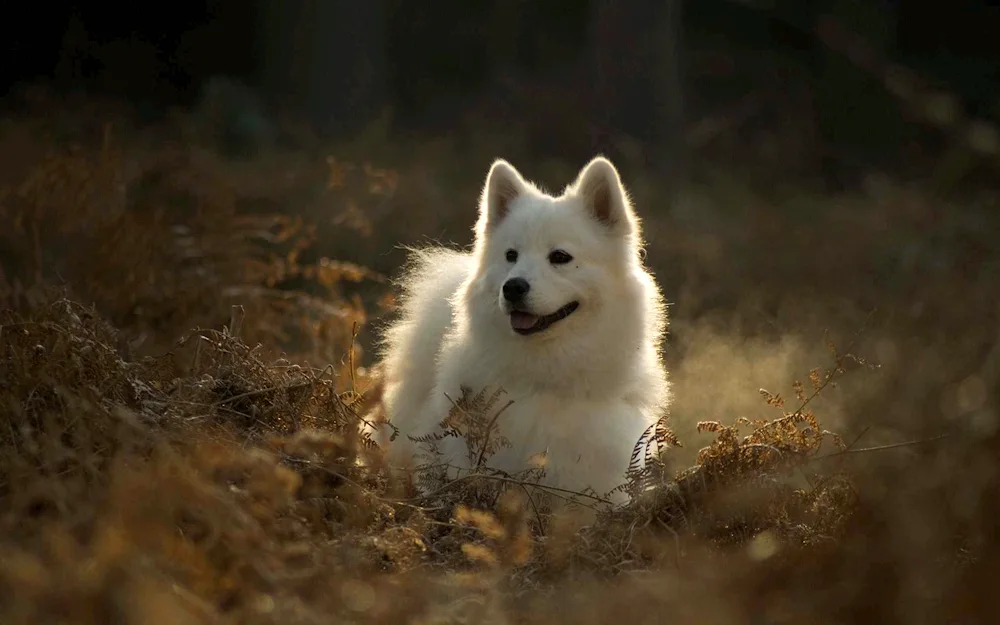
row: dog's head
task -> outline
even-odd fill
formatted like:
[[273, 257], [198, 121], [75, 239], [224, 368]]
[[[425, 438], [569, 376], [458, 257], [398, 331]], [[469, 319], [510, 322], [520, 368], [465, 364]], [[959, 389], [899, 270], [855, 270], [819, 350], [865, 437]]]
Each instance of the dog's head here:
[[522, 336], [549, 335], [574, 324], [573, 319], [606, 311], [613, 305], [638, 258], [639, 225], [617, 171], [610, 161], [599, 156], [584, 167], [574, 182], [558, 197], [548, 195], [526, 180], [507, 161], [497, 160], [489, 171], [480, 202], [480, 214], [476, 229], [476, 253], [479, 258], [478, 288], [497, 298], [493, 314], [508, 318], [511, 331]]

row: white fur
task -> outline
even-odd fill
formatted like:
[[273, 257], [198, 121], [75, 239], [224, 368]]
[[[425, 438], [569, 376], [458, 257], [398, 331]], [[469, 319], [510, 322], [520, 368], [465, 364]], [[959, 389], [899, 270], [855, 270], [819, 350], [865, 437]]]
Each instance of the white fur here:
[[[383, 338], [384, 404], [388, 418], [402, 434], [389, 445], [389, 459], [404, 461], [416, 450], [406, 437], [440, 432], [438, 426], [465, 385], [473, 390], [504, 388], [501, 404], [514, 400], [497, 421], [501, 433], [513, 444], [490, 458], [487, 465], [512, 473], [527, 469], [530, 457], [546, 451], [546, 484], [579, 492], [589, 487], [602, 494], [623, 483], [632, 451], [643, 431], [663, 414], [669, 402], [669, 387], [660, 352], [667, 322], [660, 291], [640, 260], [640, 226], [613, 164], [598, 156], [558, 198], [544, 193], [503, 160], [496, 161], [487, 175], [472, 253], [433, 248], [413, 252], [412, 264], [402, 279], [401, 316], [387, 328]], [[513, 332], [501, 289], [506, 280], [517, 277], [526, 279], [531, 287], [526, 303], [534, 314], [547, 315], [576, 300], [581, 305], [575, 312], [538, 333], [525, 336]], [[450, 463], [468, 467], [465, 441], [449, 437], [438, 444]], [[557, 249], [567, 252], [574, 260], [558, 266], [548, 262], [549, 253]], [[514, 264], [505, 258], [508, 248], [519, 252]]]

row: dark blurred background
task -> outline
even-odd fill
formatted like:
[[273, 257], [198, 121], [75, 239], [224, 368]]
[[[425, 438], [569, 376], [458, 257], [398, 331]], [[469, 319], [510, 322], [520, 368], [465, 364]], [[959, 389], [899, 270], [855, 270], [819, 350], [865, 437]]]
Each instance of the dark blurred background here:
[[[857, 182], [854, 172], [872, 165], [900, 168], [901, 146], [941, 144], [942, 136], [900, 115], [900, 103], [884, 88], [886, 64], [897, 63], [916, 72], [928, 85], [946, 85], [962, 114], [993, 121], [999, 113], [1000, 3], [990, 0], [930, 3], [919, 0], [701, 0], [697, 2], [634, 0], [628, 2], [552, 0], [498, 2], [371, 0], [363, 3], [346, 0], [217, 1], [130, 5], [73, 2], [51, 7], [35, 3], [3, 20], [2, 35], [7, 51], [6, 91], [43, 79], [56, 91], [125, 96], [152, 120], [171, 106], [195, 106], [212, 87], [246, 88], [270, 110], [307, 115], [316, 128], [335, 136], [350, 135], [388, 112], [394, 132], [453, 132], [458, 119], [471, 115], [500, 124], [511, 118], [531, 126], [536, 149], [581, 160], [598, 151], [617, 156], [623, 136], [642, 144], [644, 159], [672, 178], [685, 168], [683, 133], [712, 113], [749, 118], [782, 117], [782, 109], [807, 115], [823, 149], [811, 155], [816, 174], [837, 188]], [[254, 121], [244, 119], [242, 132], [253, 134]]]

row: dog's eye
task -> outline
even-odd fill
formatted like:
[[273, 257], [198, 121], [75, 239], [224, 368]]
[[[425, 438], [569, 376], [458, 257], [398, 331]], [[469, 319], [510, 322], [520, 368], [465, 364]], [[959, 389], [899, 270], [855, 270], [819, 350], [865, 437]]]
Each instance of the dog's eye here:
[[560, 250], [555, 250], [550, 253], [548, 258], [550, 263], [555, 264], [565, 264], [571, 262], [573, 259], [573, 257], [564, 251]]
[[507, 262], [513, 263], [517, 261], [518, 257], [517, 251], [509, 248], [506, 252], [506, 258]]

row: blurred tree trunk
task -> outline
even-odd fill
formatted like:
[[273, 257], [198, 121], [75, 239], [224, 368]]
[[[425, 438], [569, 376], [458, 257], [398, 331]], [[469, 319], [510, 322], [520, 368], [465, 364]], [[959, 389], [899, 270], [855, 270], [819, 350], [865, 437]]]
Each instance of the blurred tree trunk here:
[[263, 59], [263, 83], [269, 98], [305, 114], [321, 130], [340, 135], [354, 134], [381, 114], [387, 98], [387, 19], [384, 0], [367, 0], [360, 2], [347, 0], [261, 0], [258, 7]]
[[488, 48], [490, 69], [493, 74], [504, 77], [514, 75], [519, 62], [518, 53], [521, 46], [522, 24], [522, 16], [524, 12], [524, 6], [520, 3], [501, 0], [493, 2], [488, 15], [487, 44]]
[[684, 134], [682, 55], [682, 0], [633, 0], [626, 2], [611, 0], [593, 0], [591, 24], [594, 100], [597, 132], [594, 149], [614, 157], [631, 152], [627, 145], [636, 142], [647, 164], [675, 193], [686, 178], [686, 162]]
[[683, 46], [683, 21], [682, 0], [665, 0], [662, 5], [660, 18], [655, 25], [656, 31], [654, 37], [657, 52], [654, 76], [659, 77], [657, 92], [662, 103], [660, 154], [659, 158], [666, 170], [664, 174], [675, 191], [686, 181], [688, 172], [684, 115]]
[[[825, 143], [833, 149], [824, 154], [824, 174], [830, 187], [838, 191], [857, 186], [871, 165], [890, 167], [897, 159], [900, 146], [904, 144], [910, 131], [908, 122], [900, 115], [898, 103], [884, 88], [879, 77], [869, 75], [841, 53], [821, 44], [817, 50], [815, 77], [813, 83], [818, 128]], [[891, 57], [895, 48], [894, 15], [883, 3], [866, 0], [830, 0], [825, 12], [837, 19], [884, 56]]]

